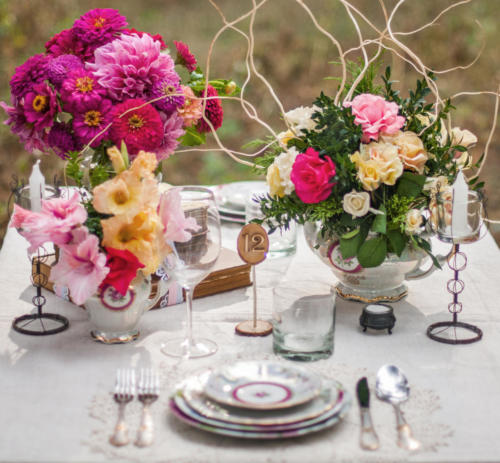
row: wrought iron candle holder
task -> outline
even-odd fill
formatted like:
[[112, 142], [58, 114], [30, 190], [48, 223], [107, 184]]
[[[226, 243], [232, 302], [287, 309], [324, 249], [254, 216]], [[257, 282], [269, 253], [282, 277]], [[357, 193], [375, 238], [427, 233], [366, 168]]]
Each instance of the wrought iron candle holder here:
[[483, 335], [482, 330], [474, 325], [458, 321], [458, 315], [463, 311], [463, 304], [458, 300], [465, 287], [465, 283], [460, 277], [460, 272], [465, 270], [467, 263], [467, 257], [461, 249], [461, 245], [475, 242], [479, 239], [483, 222], [483, 210], [481, 194], [474, 191], [468, 191], [466, 204], [462, 205], [464, 209], [463, 219], [459, 228], [453, 225], [453, 208], [458, 206], [453, 200], [453, 195], [448, 191], [436, 193], [436, 207], [432, 212], [431, 220], [434, 224], [439, 239], [444, 242], [453, 243], [453, 248], [448, 258], [448, 266], [454, 272], [453, 277], [447, 284], [447, 290], [454, 297], [448, 305], [448, 310], [452, 315], [452, 320], [434, 323], [427, 328], [427, 336], [436, 341], [449, 344], [467, 344], [479, 341]]

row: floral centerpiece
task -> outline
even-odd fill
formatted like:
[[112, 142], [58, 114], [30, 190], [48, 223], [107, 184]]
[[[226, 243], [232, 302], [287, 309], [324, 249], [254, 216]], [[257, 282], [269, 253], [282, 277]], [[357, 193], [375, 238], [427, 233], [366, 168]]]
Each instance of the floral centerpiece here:
[[[374, 69], [367, 72], [352, 93], [352, 99], [347, 99], [348, 87], [339, 103], [322, 93], [311, 107], [300, 107], [286, 113], [285, 120], [289, 129], [278, 135], [278, 139], [257, 162], [260, 167], [266, 169], [270, 195], [261, 198], [261, 208], [271, 228], [286, 227], [292, 219], [299, 223], [316, 222], [322, 237], [336, 237], [335, 243], [338, 260], [331, 263], [354, 273], [361, 268], [378, 267], [392, 255], [401, 256], [405, 250], [418, 249], [427, 253], [439, 264], [431, 252], [431, 246], [425, 227], [429, 210], [433, 204], [433, 192], [438, 184], [442, 190], [448, 188], [461, 168], [470, 167], [471, 163], [468, 150], [478, 139], [468, 130], [447, 127], [446, 122], [452, 107], [448, 100], [439, 111], [425, 99], [430, 90], [425, 79], [419, 80], [415, 89], [405, 99], [394, 89], [389, 66], [382, 77], [381, 85], [376, 85]], [[475, 183], [474, 188], [480, 188], [483, 184]], [[332, 248], [327, 257], [332, 261]]]
[[11, 105], [0, 103], [9, 117], [6, 123], [19, 138], [29, 152], [54, 153], [68, 161], [67, 173], [80, 184], [85, 173], [80, 167], [83, 160], [84, 148], [93, 148], [92, 159], [87, 159], [91, 187], [111, 177], [112, 171], [105, 149], [125, 143], [131, 159], [141, 150], [154, 152], [159, 162], [171, 155], [179, 144], [192, 145], [204, 143], [206, 133], [219, 128], [223, 120], [223, 111], [219, 94], [231, 95], [239, 91], [235, 83], [220, 79], [206, 82], [204, 76], [188, 46], [182, 42], [175, 41], [175, 56], [171, 56], [162, 37], [128, 27], [127, 19], [115, 9], [95, 9], [86, 13], [74, 22], [73, 27], [57, 34], [45, 44], [45, 52], [31, 57], [17, 69], [10, 82], [11, 92]]

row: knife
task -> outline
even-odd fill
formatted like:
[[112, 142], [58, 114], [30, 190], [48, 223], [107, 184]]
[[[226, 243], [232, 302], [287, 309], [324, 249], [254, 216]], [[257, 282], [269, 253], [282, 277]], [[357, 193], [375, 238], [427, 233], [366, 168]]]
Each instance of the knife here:
[[370, 393], [366, 376], [362, 377], [357, 384], [357, 396], [360, 409], [361, 426], [360, 443], [361, 448], [368, 450], [375, 450], [379, 448], [379, 439], [374, 429], [372, 422], [369, 408], [370, 398]]

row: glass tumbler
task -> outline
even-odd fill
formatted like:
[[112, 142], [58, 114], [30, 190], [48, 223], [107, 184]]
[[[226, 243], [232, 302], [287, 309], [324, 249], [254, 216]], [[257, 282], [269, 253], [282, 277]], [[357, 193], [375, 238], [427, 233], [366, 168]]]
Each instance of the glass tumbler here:
[[276, 354], [291, 360], [311, 361], [330, 357], [333, 353], [334, 347], [335, 305], [335, 290], [331, 285], [316, 281], [286, 281], [273, 289], [273, 349]]

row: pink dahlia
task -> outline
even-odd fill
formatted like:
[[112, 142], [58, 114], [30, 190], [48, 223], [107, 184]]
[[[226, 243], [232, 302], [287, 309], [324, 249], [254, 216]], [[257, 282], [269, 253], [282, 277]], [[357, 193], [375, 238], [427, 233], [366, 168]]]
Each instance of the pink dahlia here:
[[38, 54], [31, 57], [24, 63], [20, 66], [16, 68], [15, 72], [10, 82], [11, 92], [16, 99], [20, 99], [30, 92], [33, 86], [42, 82], [47, 79], [47, 68], [50, 58], [42, 54]]
[[134, 28], [130, 28], [128, 29], [124, 29], [121, 34], [130, 35], [134, 34], [140, 37], [144, 35], [148, 35], [154, 40], [160, 42], [161, 46], [161, 50], [164, 50], [168, 48], [168, 47], [165, 43], [162, 36], [158, 34], [153, 35], [149, 33], [141, 31], [138, 31]]
[[157, 157], [158, 161], [168, 158], [175, 150], [180, 143], [178, 139], [186, 133], [183, 127], [184, 119], [175, 112], [169, 116], [168, 116], [163, 113], [160, 113], [163, 123], [163, 139], [159, 148], [157, 151]]
[[[218, 97], [218, 93], [216, 89], [210, 85], [208, 85], [207, 90], [203, 92], [203, 98], [206, 98], [205, 109], [205, 117], [209, 120], [212, 125], [214, 130], [216, 130], [222, 125], [223, 119], [223, 111], [221, 101]], [[201, 118], [198, 124], [198, 131], [201, 133], [211, 132], [211, 128], [205, 120]]]
[[196, 70], [197, 64], [197, 60], [191, 52], [188, 46], [182, 42], [173, 40], [177, 50], [176, 64], [180, 64], [186, 67], [189, 72]]
[[86, 13], [76, 20], [73, 25], [74, 35], [83, 42], [89, 44], [106, 44], [119, 35], [121, 29], [127, 26], [127, 21], [125, 17], [120, 14], [118, 10], [106, 8], [104, 9], [94, 9]]
[[163, 128], [163, 124], [160, 115], [152, 105], [141, 99], [130, 99], [116, 106], [113, 111], [113, 122], [109, 132], [109, 135], [114, 144], [121, 147], [121, 142], [124, 141], [130, 154], [136, 154], [141, 150], [150, 151], [154, 152], [158, 149], [163, 140], [164, 135]]
[[101, 100], [106, 94], [106, 90], [100, 86], [94, 76], [89, 72], [82, 68], [70, 73], [68, 77], [63, 83], [61, 89], [61, 98], [64, 108], [69, 112], [73, 112], [80, 111], [93, 102]]
[[377, 141], [380, 133], [394, 134], [405, 124], [405, 117], [398, 115], [399, 108], [396, 103], [387, 101], [383, 98], [379, 96], [371, 94], [360, 94], [354, 98], [351, 102], [344, 102], [344, 107], [350, 107], [355, 118], [355, 124], [362, 126], [363, 133], [362, 142], [369, 143], [372, 139]]
[[96, 47], [83, 42], [75, 36], [73, 29], [66, 29], [55, 35], [44, 45], [48, 54], [57, 57], [63, 55], [74, 55], [78, 57], [83, 61], [85, 61], [93, 59], [93, 52]]
[[155, 107], [164, 112], [170, 114], [183, 105], [185, 100], [181, 86], [177, 83], [166, 80], [157, 82], [154, 84], [149, 95], [148, 96], [152, 99], [162, 98], [153, 103]]
[[82, 106], [80, 111], [75, 113], [73, 123], [73, 128], [76, 136], [79, 142], [85, 145], [90, 143], [91, 148], [96, 148], [107, 134], [107, 127], [110, 123], [112, 119], [111, 110], [112, 112], [112, 102], [106, 99], [93, 100]]
[[30, 123], [34, 124], [36, 131], [53, 125], [56, 113], [60, 111], [60, 107], [58, 103], [56, 94], [49, 85], [44, 83], [33, 86], [32, 91], [28, 92], [25, 97], [24, 110], [26, 116], [26, 120]]
[[201, 119], [202, 115], [202, 100], [197, 98], [191, 88], [187, 86], [181, 85], [182, 90], [184, 94], [185, 103], [178, 109], [178, 113], [183, 119], [184, 123], [184, 127], [191, 127], [197, 123]]
[[53, 126], [48, 134], [47, 141], [49, 145], [60, 158], [66, 160], [70, 151], [77, 151], [81, 146], [75, 139], [71, 131], [70, 125], [66, 123], [56, 122]]
[[149, 93], [155, 83], [167, 80], [179, 84], [180, 78], [174, 70], [175, 64], [169, 55], [161, 53], [161, 44], [146, 34], [141, 37], [135, 35], [124, 35], [110, 43], [99, 48], [95, 52], [95, 62], [86, 64], [87, 69], [93, 72], [96, 79], [108, 92], [112, 99], [120, 101], [130, 98], [140, 98]]
[[49, 62], [47, 71], [49, 80], [55, 87], [59, 89], [64, 80], [67, 78], [69, 73], [75, 70], [83, 68], [83, 64], [82, 60], [75, 55], [71, 54], [65, 54], [54, 58]]

